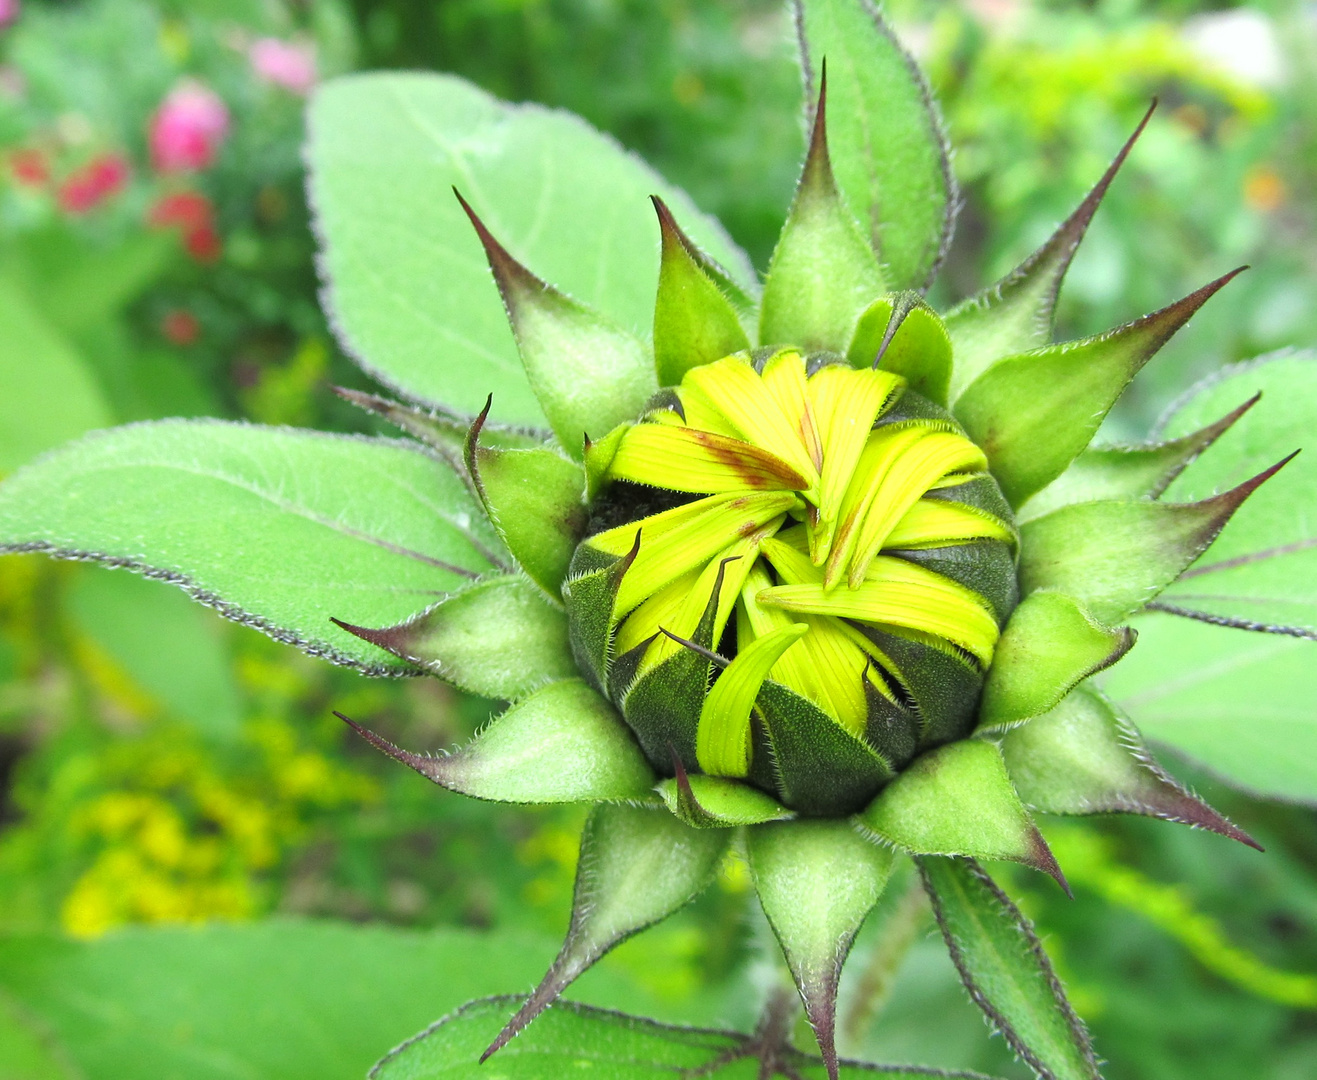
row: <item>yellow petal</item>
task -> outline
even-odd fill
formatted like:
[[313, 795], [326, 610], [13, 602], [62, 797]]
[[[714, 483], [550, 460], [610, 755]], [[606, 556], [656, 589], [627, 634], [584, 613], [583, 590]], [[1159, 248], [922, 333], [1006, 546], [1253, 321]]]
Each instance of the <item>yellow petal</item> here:
[[952, 472], [984, 468], [986, 462], [983, 453], [973, 442], [958, 434], [941, 431], [927, 433], [896, 459], [886, 471], [860, 528], [854, 551], [849, 561], [848, 582], [851, 588], [857, 588], [864, 579], [867, 568], [896, 524], [936, 481]]
[[818, 473], [808, 454], [801, 433], [801, 417], [788, 415], [747, 359], [736, 356], [729, 356], [713, 363], [691, 369], [683, 380], [683, 388], [690, 385], [718, 403], [718, 410], [736, 430], [740, 437], [781, 457], [811, 482], [802, 490], [811, 501], [816, 501]]
[[614, 454], [610, 469], [611, 477], [671, 490], [702, 493], [754, 490], [797, 490], [807, 485], [806, 479], [777, 455], [738, 439], [685, 427], [643, 423], [628, 430]]
[[701, 769], [710, 776], [743, 777], [748, 774], [751, 758], [750, 715], [760, 688], [777, 660], [809, 630], [802, 624], [792, 624], [756, 640], [743, 650], [719, 676], [704, 701], [696, 734], [696, 756]]
[[1014, 538], [1009, 527], [997, 518], [983, 511], [961, 504], [940, 499], [922, 498], [915, 503], [892, 529], [883, 545], [886, 548], [929, 548], [987, 538], [1011, 542]]
[[819, 431], [823, 457], [820, 482], [819, 521], [811, 536], [811, 557], [816, 565], [822, 565], [827, 557], [844, 496], [877, 418], [889, 407], [904, 386], [903, 378], [886, 371], [859, 370], [840, 365], [827, 365], [815, 373], [808, 383], [808, 394]]
[[799, 417], [799, 432], [805, 451], [816, 470], [822, 466], [823, 453], [816, 422], [808, 396], [806, 370], [804, 358], [797, 350], [787, 349], [777, 353], [764, 364], [761, 377], [766, 387], [787, 417]]
[[827, 591], [821, 583], [782, 585], [762, 590], [756, 598], [760, 604], [778, 606], [787, 611], [854, 619], [877, 624], [890, 624], [929, 633], [945, 639], [973, 654], [984, 666], [990, 664], [999, 632], [996, 620], [976, 593], [945, 577], [897, 558], [879, 556], [873, 560], [868, 575], [858, 588]]

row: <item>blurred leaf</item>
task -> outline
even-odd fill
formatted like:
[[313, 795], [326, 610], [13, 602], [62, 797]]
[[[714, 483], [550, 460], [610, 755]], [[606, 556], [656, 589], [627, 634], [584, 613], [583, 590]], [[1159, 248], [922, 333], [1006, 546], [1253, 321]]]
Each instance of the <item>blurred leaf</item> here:
[[825, 59], [829, 70], [829, 148], [836, 177], [845, 199], [875, 246], [891, 289], [926, 288], [949, 240], [954, 191], [941, 124], [922, 74], [869, 0], [795, 0], [808, 99], [812, 104]]
[[[499, 998], [472, 1002], [389, 1054], [370, 1074], [372, 1080], [553, 1080], [576, 1075], [599, 1075], [614, 1080], [671, 1080], [674, 1076], [713, 1077], [723, 1080], [753, 1080], [764, 1075], [747, 1037], [733, 1032], [668, 1026], [641, 1018], [567, 1003], [556, 1006], [541, 1016], [534, 1025], [483, 1065], [477, 1063], [482, 1050], [522, 999]], [[844, 1079], [924, 1076], [972, 1076], [911, 1067], [843, 1064], [839, 1074]], [[823, 1080], [826, 1074], [822, 1062], [787, 1047], [778, 1060], [803, 1080]]]
[[0, 489], [0, 550], [35, 550], [123, 565], [172, 581], [223, 614], [318, 655], [380, 673], [399, 670], [400, 663], [329, 622], [332, 616], [369, 626], [397, 623], [491, 568], [486, 552], [498, 545], [487, 522], [462, 482], [444, 463], [399, 442], [207, 421], [162, 421], [114, 429], [74, 444], [9, 478]]
[[56, 1050], [45, 1032], [4, 995], [0, 997], [0, 1076], [7, 1080], [80, 1080], [80, 1076]]
[[635, 158], [570, 114], [501, 103], [461, 79], [427, 74], [382, 74], [338, 79], [321, 89], [311, 107], [308, 157], [331, 305], [343, 342], [371, 374], [415, 397], [473, 414], [492, 390], [496, 415], [503, 421], [543, 424], [543, 416], [521, 367], [497, 291], [488, 276], [479, 240], [449, 188], [455, 185], [512, 255], [536, 274], [642, 338], [651, 333], [659, 260], [659, 234], [647, 196], [659, 193], [698, 243], [749, 288], [755, 280], [744, 257], [717, 225]]
[[86, 632], [127, 671], [137, 684], [174, 714], [193, 723], [202, 734], [224, 738], [237, 736], [242, 707], [228, 665], [228, 658], [214, 618], [172, 588], [128, 574], [97, 571], [79, 576], [68, 597], [71, 611]]
[[[1159, 598], [1159, 603], [1214, 619], [1288, 627], [1298, 635], [1317, 635], [1317, 448], [1311, 445], [1317, 426], [1317, 355], [1301, 352], [1232, 367], [1202, 385], [1172, 413], [1161, 434], [1171, 438], [1193, 431], [1262, 390], [1262, 399], [1168, 488], [1166, 499], [1191, 499], [1221, 490], [1302, 446], [1307, 450], [1249, 497], [1200, 560]], [[1104, 686], [1150, 739], [1173, 747], [1228, 780], [1264, 795], [1308, 801], [1317, 799], [1317, 720], [1310, 705], [1317, 693], [1317, 644], [1300, 636], [1259, 633], [1163, 614], [1147, 614], [1136, 620], [1141, 642], [1104, 680]]]
[[76, 334], [90, 325], [118, 313], [160, 276], [178, 250], [178, 240], [168, 232], [137, 230], [122, 241], [111, 245], [95, 244], [67, 228], [51, 228], [28, 235], [14, 255], [16, 268], [47, 317], [65, 333]]
[[43, 317], [21, 289], [11, 281], [0, 278], [0, 474], [8, 472], [35, 455], [87, 431], [113, 422], [100, 390], [81, 356]]
[[[281, 921], [200, 928], [132, 929], [89, 944], [33, 935], [0, 940], [0, 986], [52, 1034], [61, 1051], [88, 1080], [254, 1080], [360, 1080], [373, 1061], [409, 1035], [470, 997], [527, 985], [554, 954], [550, 941], [526, 934], [486, 935], [460, 930], [413, 932], [336, 924]], [[596, 999], [625, 1000], [636, 993], [621, 980], [603, 972], [588, 979]]]

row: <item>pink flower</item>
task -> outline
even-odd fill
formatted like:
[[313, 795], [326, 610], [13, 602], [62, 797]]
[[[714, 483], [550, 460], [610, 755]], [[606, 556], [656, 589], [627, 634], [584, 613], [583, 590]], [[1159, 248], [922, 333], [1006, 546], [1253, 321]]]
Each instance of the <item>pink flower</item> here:
[[172, 90], [156, 111], [150, 122], [149, 138], [152, 161], [159, 172], [195, 171], [206, 168], [212, 164], [229, 127], [229, 112], [223, 101], [210, 89], [199, 83], [188, 81]]
[[314, 47], [308, 43], [288, 42], [269, 37], [259, 39], [252, 44], [249, 51], [249, 60], [256, 75], [262, 80], [282, 87], [296, 94], [306, 94], [316, 82], [316, 65]]
[[19, 16], [21, 7], [20, 0], [0, 0], [0, 28], [6, 27], [13, 23]]
[[119, 154], [110, 153], [98, 156], [70, 175], [60, 184], [57, 194], [58, 203], [67, 213], [80, 214], [90, 212], [125, 186], [129, 173], [127, 161]]

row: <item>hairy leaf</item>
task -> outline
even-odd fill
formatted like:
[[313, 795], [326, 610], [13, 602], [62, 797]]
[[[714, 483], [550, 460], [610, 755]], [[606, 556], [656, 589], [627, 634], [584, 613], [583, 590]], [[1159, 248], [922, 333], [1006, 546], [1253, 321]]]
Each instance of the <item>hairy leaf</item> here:
[[1151, 741], [1173, 749], [1231, 783], [1262, 796], [1317, 804], [1317, 727], [1311, 703], [1317, 699], [1317, 646], [1310, 640], [1216, 626], [1159, 612], [1147, 612], [1134, 618], [1141, 640], [1125, 659], [1100, 677], [1103, 687]]
[[1002, 741], [1002, 750], [1010, 775], [1022, 799], [1034, 808], [1049, 813], [1077, 815], [1124, 812], [1149, 816], [1205, 828], [1255, 847], [1259, 846], [1248, 836], [1176, 782], [1158, 764], [1144, 746], [1137, 730], [1089, 685], [1077, 688], [1051, 711], [1008, 733]]
[[760, 312], [759, 345], [793, 345], [809, 350], [844, 351], [851, 339], [859, 317], [875, 296], [884, 291], [883, 277], [871, 243], [859, 227], [838, 190], [829, 155], [826, 82], [822, 80], [810, 143], [795, 197], [770, 262]]
[[1065, 888], [1065, 882], [1053, 856], [1010, 782], [1000, 751], [993, 743], [975, 739], [958, 741], [920, 756], [887, 787], [857, 818], [861, 825], [885, 842], [917, 855], [963, 855], [1020, 862], [1052, 875]]
[[452, 469], [410, 444], [212, 421], [166, 421], [128, 426], [89, 436], [20, 470], [0, 486], [0, 551], [35, 551], [123, 566], [175, 583], [225, 615], [312, 653], [380, 675], [405, 667], [330, 622], [334, 616], [359, 624], [387, 625], [408, 617], [492, 568], [489, 553], [499, 545], [477, 504]]
[[467, 691], [488, 698], [512, 700], [548, 682], [577, 674], [570, 652], [567, 619], [562, 610], [551, 606], [537, 586], [518, 574], [491, 577], [466, 587], [406, 622], [388, 628], [365, 628], [338, 621], [338, 625], [356, 636]]
[[870, 0], [794, 0], [807, 100], [813, 101], [825, 59], [832, 84], [830, 99], [833, 162], [838, 184], [852, 213], [857, 216], [879, 257], [892, 288], [927, 288], [949, 244], [957, 193], [948, 162], [948, 147], [936, 109], [921, 73]]
[[1217, 291], [1238, 273], [1237, 269], [1167, 307], [1102, 335], [1050, 346], [993, 362], [957, 399], [953, 411], [973, 439], [985, 450], [992, 473], [1014, 507], [1059, 477], [1090, 442], [1107, 413], [1133, 377], [1175, 332]]
[[543, 424], [543, 415], [522, 369], [496, 290], [489, 279], [479, 241], [449, 190], [455, 184], [514, 256], [568, 294], [643, 339], [649, 336], [659, 262], [658, 233], [646, 197], [659, 192], [697, 243], [749, 290], [755, 281], [746, 258], [712, 220], [636, 158], [574, 116], [530, 104], [506, 105], [461, 79], [440, 74], [393, 73], [341, 77], [318, 90], [310, 111], [310, 188], [328, 281], [328, 299], [341, 340], [369, 372], [414, 397], [474, 414], [492, 391], [502, 418], [515, 423]]
[[1048, 959], [1029, 922], [974, 860], [923, 857], [917, 860], [946, 943], [970, 995], [1012, 1047], [1042, 1080], [1099, 1080], [1100, 1075], [1087, 1032], [1069, 1004]]
[[1171, 438], [1195, 430], [1205, 420], [1261, 392], [1261, 401], [1168, 488], [1167, 498], [1194, 499], [1234, 486], [1271, 463], [1301, 449], [1299, 456], [1248, 500], [1197, 563], [1164, 593], [1163, 603], [1205, 615], [1301, 633], [1317, 638], [1317, 515], [1313, 510], [1317, 479], [1317, 352], [1304, 352], [1281, 355], [1231, 367], [1194, 390], [1172, 410], [1161, 431]]
[[599, 804], [594, 808], [583, 833], [574, 894], [572, 918], [562, 950], [534, 992], [500, 1030], [479, 1060], [485, 1060], [501, 1049], [559, 997], [563, 989], [621, 941], [664, 918], [693, 899], [708, 885], [732, 835], [728, 829], [691, 829], [663, 808]]
[[[373, 1080], [556, 1080], [579, 1075], [605, 1077], [609, 1080], [671, 1080], [678, 1077], [708, 1077], [712, 1080], [754, 1080], [762, 1076], [759, 1049], [752, 1038], [736, 1032], [672, 1026], [642, 1018], [565, 1002], [552, 1007], [522, 1036], [503, 1050], [494, 1063], [477, 1064], [479, 1053], [524, 999], [504, 997], [473, 1001], [431, 1026], [390, 1053], [369, 1075]], [[841, 1080], [894, 1080], [898, 1078], [933, 1077], [991, 1080], [974, 1074], [908, 1067], [842, 1062]], [[786, 1046], [778, 1046], [775, 1058], [802, 1080], [824, 1080], [824, 1063]]]
[[401, 749], [348, 718], [336, 713], [373, 746], [443, 787], [473, 797], [503, 802], [532, 803], [645, 800], [656, 779], [635, 741], [614, 708], [580, 679], [567, 679], [541, 688], [512, 706], [458, 751], [441, 755], [419, 754]]
[[1077, 683], [1120, 659], [1133, 646], [1135, 635], [1128, 627], [1113, 629], [1100, 625], [1074, 600], [1060, 593], [1041, 591], [1029, 595], [1014, 611], [999, 640], [980, 706], [980, 730], [1002, 729], [1014, 726], [1055, 706]]
[[861, 316], [847, 353], [850, 365], [860, 368], [876, 366], [899, 374], [907, 379], [911, 388], [936, 404], [945, 406], [952, 367], [952, 350], [945, 326], [935, 312], [915, 293], [907, 292], [875, 300]]
[[835, 1043], [836, 1000], [842, 967], [861, 924], [880, 897], [892, 867], [892, 853], [864, 839], [848, 820], [815, 821], [762, 824], [749, 830], [747, 843], [750, 867], [760, 902], [783, 950], [831, 1077], [836, 1077], [837, 1063]]

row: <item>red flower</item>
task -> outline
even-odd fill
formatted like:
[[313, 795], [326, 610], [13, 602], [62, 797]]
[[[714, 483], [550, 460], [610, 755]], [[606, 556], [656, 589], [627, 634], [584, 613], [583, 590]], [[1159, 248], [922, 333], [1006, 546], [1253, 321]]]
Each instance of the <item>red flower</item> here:
[[50, 172], [45, 153], [37, 149], [27, 148], [14, 150], [9, 157], [10, 171], [15, 181], [24, 186], [33, 187], [42, 187], [50, 180]]
[[205, 169], [212, 164], [229, 127], [229, 110], [215, 92], [199, 83], [190, 81], [177, 86], [163, 101], [150, 121], [149, 139], [152, 161], [159, 172], [184, 172]]
[[148, 214], [148, 223], [159, 228], [177, 228], [182, 234], [185, 250], [198, 262], [208, 263], [216, 261], [222, 253], [222, 241], [215, 227], [213, 205], [205, 195], [194, 191], [182, 191], [163, 196], [153, 205]]
[[120, 154], [108, 153], [94, 158], [81, 168], [72, 173], [60, 184], [57, 194], [58, 202], [62, 209], [71, 214], [84, 214], [94, 209], [125, 186], [129, 175], [128, 163]]
[[176, 345], [187, 346], [197, 342], [201, 332], [200, 322], [193, 313], [184, 309], [177, 309], [167, 312], [163, 317], [161, 323], [161, 331], [165, 338]]

